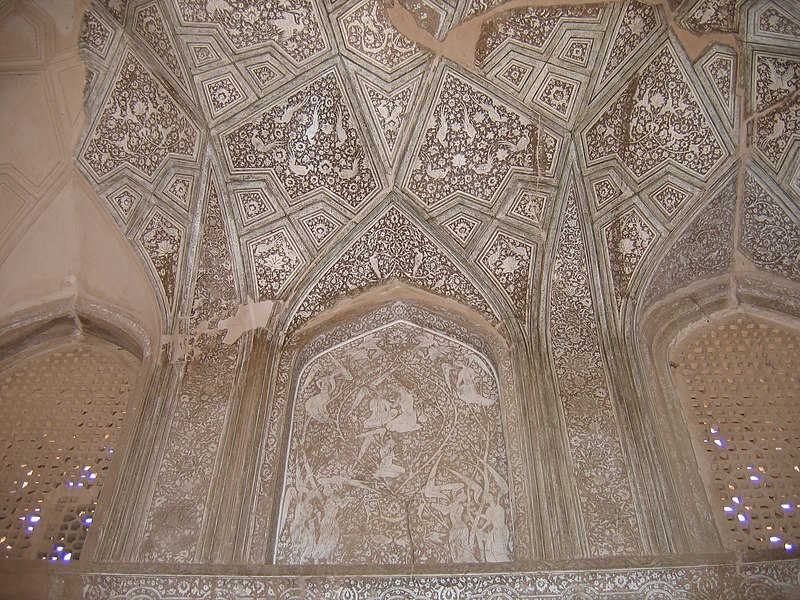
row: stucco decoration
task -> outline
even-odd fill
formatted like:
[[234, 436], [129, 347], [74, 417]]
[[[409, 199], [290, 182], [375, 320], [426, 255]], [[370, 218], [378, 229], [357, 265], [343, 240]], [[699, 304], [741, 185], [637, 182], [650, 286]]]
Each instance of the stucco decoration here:
[[621, 67], [631, 59], [637, 51], [651, 39], [653, 34], [659, 27], [662, 21], [660, 14], [653, 6], [636, 0], [628, 0], [625, 4], [615, 29], [612, 42], [602, 69], [601, 84], [606, 82], [619, 71]]
[[578, 204], [578, 193], [573, 182], [569, 184], [550, 277], [549, 333], [554, 371], [570, 444], [571, 464], [575, 477], [587, 539], [589, 557], [640, 553], [641, 544], [631, 488], [601, 350], [586, 244]]
[[223, 134], [222, 138], [229, 169], [235, 173], [273, 173], [292, 203], [296, 203], [315, 191], [326, 189], [350, 210], [358, 210], [379, 188], [378, 179], [360, 133], [357, 129], [344, 95], [340, 76], [335, 69], [331, 69], [257, 116]]
[[752, 173], [746, 176], [746, 190], [742, 220], [742, 237], [739, 245], [745, 255], [753, 261], [758, 268], [775, 273], [796, 281], [800, 281], [800, 226], [797, 217], [793, 217], [772, 195]]
[[609, 259], [609, 268], [614, 291], [614, 297], [619, 308], [629, 296], [630, 286], [640, 264], [657, 239], [657, 232], [648, 222], [639, 209], [633, 207], [612, 220], [603, 227], [603, 231]]
[[134, 172], [151, 180], [157, 170], [172, 156], [194, 160], [198, 154], [200, 132], [186, 113], [179, 106], [165, 88], [132, 53], [126, 53], [121, 63], [115, 80], [100, 116], [80, 155], [85, 166], [100, 180], [121, 168], [129, 168]]
[[157, 209], [152, 213], [138, 237], [139, 242], [154, 272], [157, 276], [166, 299], [166, 306], [173, 306], [175, 299], [175, 290], [183, 261], [185, 231], [182, 226], [164, 212]]
[[354, 241], [318, 279], [317, 283], [308, 291], [292, 322], [292, 327], [298, 327], [334, 304], [337, 300], [391, 279], [399, 279], [421, 288], [446, 297], [455, 298], [494, 321], [493, 312], [482, 295], [469, 279], [429, 236], [395, 206], [391, 206], [376, 218], [370, 226]]
[[668, 162], [685, 169], [699, 178], [705, 179], [728, 153], [714, 129], [671, 45], [666, 42], [636, 73], [584, 134], [588, 164], [595, 164], [609, 157], [615, 157], [640, 181]]
[[720, 275], [731, 270], [733, 266], [733, 248], [736, 190], [735, 181], [731, 181], [716, 193], [706, 207], [700, 211], [696, 218], [674, 242], [671, 247], [661, 259], [648, 287], [645, 297], [645, 305], [661, 298], [668, 294], [695, 281]]
[[487, 358], [455, 340], [405, 321], [394, 321], [376, 330], [369, 331], [315, 357], [303, 367], [297, 383], [276, 555], [278, 563], [388, 564], [506, 562], [513, 558], [513, 527], [497, 374]]

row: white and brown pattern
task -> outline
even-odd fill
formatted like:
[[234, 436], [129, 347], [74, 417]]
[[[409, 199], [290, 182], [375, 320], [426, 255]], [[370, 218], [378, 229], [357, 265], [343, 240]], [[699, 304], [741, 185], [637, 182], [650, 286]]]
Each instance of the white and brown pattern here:
[[264, 190], [259, 187], [237, 189], [233, 193], [240, 215], [244, 224], [248, 225], [276, 214], [276, 209]]
[[183, 248], [185, 233], [184, 228], [161, 210], [157, 209], [152, 212], [137, 239], [150, 263], [165, 296], [167, 306], [172, 306], [176, 299], [176, 287], [182, 263]]
[[395, 156], [395, 152], [398, 148], [398, 141], [408, 122], [408, 116], [414, 106], [420, 81], [420, 78], [416, 78], [402, 85], [397, 85], [390, 91], [381, 88], [364, 79], [359, 78], [359, 82], [366, 100], [369, 111], [377, 126], [376, 130], [387, 156], [391, 161]]
[[307, 262], [300, 247], [296, 242], [296, 237], [284, 225], [247, 242], [249, 258], [257, 291], [258, 300], [278, 299], [292, 278], [296, 276], [300, 270]]
[[609, 267], [615, 299], [619, 308], [628, 297], [630, 292], [630, 284], [645, 256], [657, 239], [657, 232], [647, 221], [639, 209], [635, 205], [603, 226], [603, 235], [609, 261]]
[[142, 198], [141, 194], [126, 184], [110, 193], [107, 198], [108, 201], [122, 217], [123, 222], [127, 222], [138, 204]]
[[153, 76], [132, 53], [128, 52], [123, 59], [104, 106], [80, 155], [81, 160], [100, 181], [121, 168], [129, 168], [149, 179], [172, 157], [194, 160], [199, 152], [200, 132], [163, 86]]
[[299, 221], [307, 232], [315, 248], [319, 250], [340, 230], [343, 225], [342, 221], [336, 217], [328, 210], [321, 208], [299, 218]]
[[561, 59], [581, 67], [586, 68], [589, 63], [594, 45], [594, 40], [591, 38], [577, 38], [570, 38], [559, 55]]
[[532, 190], [523, 190], [518, 193], [516, 198], [508, 210], [508, 215], [533, 226], [540, 227], [544, 226], [544, 217], [549, 201], [550, 196], [547, 192], [543, 192]]
[[158, 2], [152, 2], [137, 8], [135, 12], [133, 30], [140, 35], [142, 39], [164, 65], [165, 71], [181, 83], [185, 83], [187, 79], [182, 62], [178, 56], [175, 43], [166, 23]]
[[174, 200], [183, 210], [189, 210], [194, 192], [194, 184], [195, 180], [194, 176], [186, 173], [175, 173], [169, 178], [164, 186], [163, 193], [168, 197]]
[[718, 101], [729, 121], [733, 123], [735, 104], [735, 88], [736, 54], [721, 51], [714, 53], [703, 59], [700, 66], [712, 84], [710, 88]]
[[532, 269], [534, 260], [535, 248], [533, 244], [505, 231], [497, 230], [492, 234], [478, 258], [478, 264], [490, 276], [509, 299], [514, 314], [523, 322], [527, 319], [529, 307], [529, 288], [531, 284]]
[[202, 85], [205, 97], [206, 103], [209, 109], [209, 115], [211, 119], [215, 119], [246, 101], [247, 97], [245, 92], [233, 73], [225, 73], [211, 79], [204, 81]]
[[800, 96], [796, 93], [800, 88], [800, 57], [758, 52], [754, 54], [751, 92], [753, 105], [757, 113], [755, 132], [755, 145], [759, 153], [777, 173], [781, 170], [784, 162], [800, 138]]
[[221, 136], [229, 169], [235, 173], [273, 173], [292, 204], [307, 197], [312, 193], [325, 189], [351, 211], [357, 211], [380, 188], [377, 176], [347, 102], [338, 74], [333, 68], [244, 123], [236, 126]]
[[81, 27], [79, 43], [80, 47], [89, 49], [97, 54], [102, 58], [106, 58], [112, 42], [114, 35], [113, 29], [98, 15], [92, 11], [87, 11], [84, 15]]
[[605, 82], [611, 79], [621, 66], [634, 56], [637, 50], [651, 39], [653, 33], [661, 24], [660, 16], [654, 7], [637, 0], [629, 0], [624, 8], [613, 38], [613, 43], [608, 51], [607, 57], [604, 64], [600, 81]]
[[475, 217], [462, 211], [443, 221], [442, 224], [449, 233], [463, 246], [467, 246], [474, 236], [481, 224], [481, 221]]

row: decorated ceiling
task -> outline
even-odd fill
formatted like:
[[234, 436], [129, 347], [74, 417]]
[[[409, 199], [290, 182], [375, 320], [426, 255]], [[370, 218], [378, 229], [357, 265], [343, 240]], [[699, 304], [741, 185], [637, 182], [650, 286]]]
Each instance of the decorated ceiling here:
[[85, 15], [80, 40], [88, 72], [85, 94], [87, 124], [75, 157], [152, 275], [162, 303], [164, 330], [175, 331], [188, 316], [192, 330], [214, 330], [241, 305], [269, 300], [285, 302], [287, 327], [296, 329], [343, 298], [393, 278], [468, 305], [494, 323], [515, 318], [524, 332], [537, 326], [545, 304], [568, 320], [597, 301], [612, 322], [700, 279], [740, 270], [766, 273], [800, 284], [798, 201], [800, 197], [800, 6], [786, 1], [692, 0], [557, 4], [463, 0], [344, 1], [310, 0], [183, 0], [155, 1], [101, 0]]

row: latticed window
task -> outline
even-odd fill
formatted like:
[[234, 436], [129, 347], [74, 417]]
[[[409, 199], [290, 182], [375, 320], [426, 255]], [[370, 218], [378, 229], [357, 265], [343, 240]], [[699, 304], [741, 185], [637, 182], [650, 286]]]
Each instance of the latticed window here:
[[91, 523], [102, 485], [110, 465], [129, 399], [134, 369], [121, 355], [127, 354], [115, 347], [110, 352], [93, 345], [81, 344], [62, 348], [32, 357], [14, 364], [0, 373], [0, 413], [3, 417], [0, 478], [0, 553], [5, 558], [34, 558], [65, 562], [79, 558]]
[[725, 544], [732, 550], [794, 549], [800, 542], [800, 332], [746, 315], [739, 315], [724, 319], [693, 333], [675, 347], [671, 356], [677, 388], [711, 504]]

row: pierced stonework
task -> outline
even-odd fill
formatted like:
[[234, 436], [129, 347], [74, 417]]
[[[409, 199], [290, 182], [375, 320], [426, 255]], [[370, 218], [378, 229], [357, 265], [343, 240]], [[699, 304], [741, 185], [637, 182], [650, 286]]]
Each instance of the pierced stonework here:
[[578, 199], [574, 184], [570, 184], [552, 263], [549, 294], [549, 331], [556, 381], [569, 439], [571, 460], [587, 537], [589, 556], [604, 556], [640, 553], [641, 549], [637, 519], [625, 459], [621, 445], [609, 387], [600, 348], [600, 336], [594, 304], [588, 254], [577, 204]]
[[259, 188], [246, 188], [233, 191], [233, 194], [237, 201], [237, 204], [244, 224], [249, 225], [255, 222], [275, 214], [276, 210], [264, 191]]
[[528, 7], [509, 10], [487, 20], [483, 23], [475, 54], [475, 64], [482, 67], [492, 53], [509, 41], [541, 51], [550, 40], [557, 27], [564, 21], [576, 21], [597, 22], [602, 15], [602, 7], [598, 4], [589, 4], [584, 6]]
[[130, 397], [134, 372], [119, 359], [84, 343], [33, 357], [4, 370], [0, 379], [0, 409], [4, 422], [4, 439], [0, 453], [2, 468], [0, 472], [0, 558], [41, 559], [51, 562], [68, 562], [79, 559], [117, 443]]
[[519, 219], [527, 223], [542, 228], [545, 211], [548, 203], [549, 197], [547, 193], [523, 190], [518, 195], [511, 206], [508, 211], [508, 215]]
[[133, 30], [140, 35], [147, 45], [158, 57], [165, 67], [166, 72], [175, 77], [182, 84], [186, 80], [181, 62], [177, 55], [175, 45], [165, 23], [161, 10], [157, 2], [152, 2], [136, 9]]
[[528, 291], [530, 285], [535, 249], [534, 245], [508, 233], [496, 231], [487, 243], [478, 259], [478, 263], [489, 276], [494, 280], [510, 301], [514, 314], [523, 322], [527, 319], [529, 306]]
[[226, 0], [174, 0], [184, 21], [197, 24], [217, 24], [236, 50], [248, 50], [274, 43], [297, 63], [303, 63], [327, 50], [328, 44], [319, 21], [318, 12], [313, 2], [309, 0], [289, 0], [282, 2], [275, 0], [241, 0], [230, 2]]
[[423, 50], [415, 43], [399, 32], [391, 22], [385, 4], [380, 0], [364, 0], [341, 17], [339, 23], [346, 47], [378, 68], [390, 73], [423, 54]]
[[313, 81], [253, 118], [223, 134], [222, 139], [229, 167], [235, 173], [255, 173], [272, 172], [293, 203], [323, 189], [328, 191], [350, 210], [358, 210], [380, 187], [359, 131], [346, 102], [338, 74], [330, 69]]
[[797, 331], [768, 323], [747, 315], [736, 315], [692, 333], [675, 348], [670, 356], [676, 390], [679, 396], [716, 521], [728, 549], [734, 551], [779, 549], [792, 551], [800, 542], [800, 504], [797, 494], [800, 478], [796, 465], [800, 435], [800, 391], [796, 375], [800, 370], [800, 336]]
[[630, 285], [639, 265], [656, 240], [656, 231], [650, 226], [637, 208], [633, 207], [612, 220], [603, 227], [603, 233], [610, 263], [610, 275], [618, 308], [628, 298], [630, 291]]
[[513, 171], [532, 174], [549, 169], [551, 160], [546, 149], [540, 148], [540, 129], [526, 117], [477, 88], [463, 78], [448, 70], [443, 75], [436, 96], [436, 100], [429, 114], [422, 142], [414, 154], [413, 170], [407, 175], [406, 186], [425, 207], [430, 209], [446, 201], [458, 193], [484, 204], [492, 204], [509, 174]]
[[300, 218], [299, 221], [308, 233], [316, 249], [321, 249], [343, 226], [342, 222], [323, 209], [320, 209]]
[[466, 213], [460, 212], [446, 220], [442, 223], [448, 232], [463, 246], [467, 246], [474, 236], [481, 223], [478, 219]]
[[360, 335], [311, 358], [299, 375], [295, 397], [276, 552], [278, 564], [400, 564], [506, 562], [514, 557], [514, 539], [498, 377], [489, 359], [461, 342], [404, 320], [398, 320]]
[[132, 54], [127, 53], [122, 62], [114, 84], [81, 155], [81, 159], [97, 178], [103, 179], [120, 168], [128, 167], [150, 179], [171, 156], [193, 160], [199, 151], [199, 130], [178, 106], [166, 90], [142, 65]]
[[609, 50], [600, 81], [609, 80], [630, 57], [634, 56], [636, 51], [651, 37], [652, 32], [660, 26], [660, 19], [656, 10], [653, 6], [634, 0], [629, 0], [625, 8], [614, 37], [613, 44]]
[[733, 269], [734, 216], [736, 196], [736, 181], [732, 181], [719, 191], [678, 238], [661, 260], [648, 286], [645, 298], [646, 304], [662, 298], [668, 294], [695, 281], [721, 275]]
[[182, 247], [184, 236], [183, 229], [162, 211], [156, 210], [148, 219], [138, 238], [161, 286], [166, 299], [167, 306], [172, 306], [175, 300], [175, 290], [182, 258]]
[[284, 226], [252, 240], [248, 243], [249, 255], [259, 300], [273, 299], [278, 298], [290, 281], [307, 262], [293, 236]]
[[338, 300], [350, 294], [365, 290], [378, 284], [395, 278], [440, 295], [457, 299], [495, 322], [492, 311], [481, 294], [446, 254], [442, 252], [432, 240], [395, 207], [391, 207], [378, 217], [326, 270], [306, 296], [297, 310], [291, 325], [296, 328], [331, 306]]
[[800, 226], [758, 181], [749, 173], [746, 178], [740, 249], [760, 269], [778, 274], [800, 283]]
[[662, 167], [666, 161], [690, 171], [700, 178], [706, 177], [728, 154], [714, 131], [671, 46], [667, 43], [631, 79], [621, 94], [616, 97], [584, 134], [585, 151], [591, 164], [614, 155], [640, 180]]

